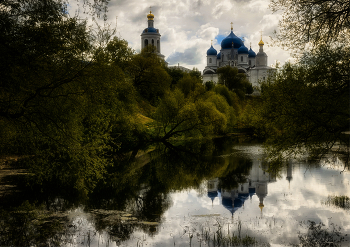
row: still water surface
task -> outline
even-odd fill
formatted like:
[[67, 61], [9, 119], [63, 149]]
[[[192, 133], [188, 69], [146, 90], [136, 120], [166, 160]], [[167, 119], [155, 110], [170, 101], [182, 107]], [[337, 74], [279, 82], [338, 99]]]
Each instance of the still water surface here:
[[[350, 214], [348, 201], [344, 204], [334, 203], [334, 197], [350, 195], [350, 172], [344, 169], [344, 164], [339, 158], [333, 157], [327, 161], [313, 162], [290, 160], [275, 174], [266, 173], [267, 166], [261, 144], [245, 144], [234, 142], [217, 140], [212, 143], [192, 144], [188, 147], [165, 147], [142, 153], [125, 166], [129, 167], [116, 174], [111, 174], [110, 182], [92, 194], [88, 202], [68, 207], [60, 206], [67, 203], [67, 199], [58, 196], [50, 202], [49, 208], [54, 207], [67, 218], [65, 235], [60, 244], [68, 246], [214, 246], [207, 239], [219, 231], [224, 236], [251, 237], [258, 241], [257, 246], [288, 246], [299, 243], [298, 235], [306, 234], [309, 221], [322, 222], [331, 232], [333, 224], [338, 227], [343, 235], [350, 234]], [[346, 247], [349, 239], [347, 235], [344, 244]]]

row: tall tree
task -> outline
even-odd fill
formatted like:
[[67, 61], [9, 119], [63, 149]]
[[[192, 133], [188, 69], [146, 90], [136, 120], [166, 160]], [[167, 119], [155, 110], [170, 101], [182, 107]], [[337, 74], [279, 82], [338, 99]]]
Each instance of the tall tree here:
[[[36, 176], [37, 181], [56, 179], [73, 185], [77, 188], [84, 190], [91, 189], [102, 176], [108, 163], [104, 154], [110, 147], [112, 129], [122, 120], [127, 120], [133, 112], [133, 85], [127, 81], [119, 65], [124, 64], [115, 59], [117, 55], [111, 51], [108, 56], [103, 56], [104, 47], [96, 47], [97, 41], [85, 22], [76, 17], [70, 17], [66, 12], [66, 2], [57, 0], [35, 0], [27, 1], [17, 0], [11, 1], [7, 0], [0, 3], [0, 48], [2, 55], [0, 61], [2, 76], [0, 83], [0, 152], [32, 155], [28, 162]], [[120, 44], [121, 50], [129, 51], [126, 44]], [[112, 63], [107, 57], [115, 58]]]
[[154, 46], [150, 45], [143, 50], [142, 50], [140, 54], [137, 54], [132, 57], [131, 63], [128, 69], [128, 72], [132, 80], [135, 87], [139, 93], [144, 99], [148, 100], [151, 104], [156, 105], [170, 87], [171, 82], [171, 78], [166, 71], [164, 67], [164, 62], [157, 56]]
[[283, 154], [289, 154], [293, 155], [306, 151], [309, 155], [313, 155], [319, 157], [328, 152], [339, 140], [342, 144], [349, 145], [349, 138], [342, 133], [349, 130], [350, 108], [349, 81], [348, 71], [350, 58], [348, 53], [341, 49], [333, 50], [319, 46], [318, 48], [304, 55], [298, 64], [287, 64], [277, 73], [275, 77], [270, 79], [261, 85], [262, 99], [263, 104], [261, 110], [262, 118], [265, 125], [268, 130], [269, 136], [267, 143], [270, 149], [272, 156], [277, 157]]
[[283, 11], [283, 17], [279, 24], [279, 30], [276, 34], [276, 41], [282, 46], [295, 49], [293, 50], [302, 51], [306, 45], [310, 44], [313, 46], [317, 46], [318, 44], [337, 43], [341, 43], [348, 42], [350, 22], [350, 0], [271, 0], [270, 7], [274, 12]]
[[239, 73], [237, 68], [229, 66], [225, 66], [218, 69], [217, 72], [219, 75], [219, 83], [225, 85], [228, 89], [234, 91], [242, 100], [245, 96], [245, 94], [250, 94], [254, 91], [251, 84], [244, 73]]
[[[349, 147], [349, 137], [343, 135], [344, 131], [349, 130], [349, 85], [350, 81], [349, 68], [350, 49], [349, 44], [349, 18], [350, 2], [334, 0], [299, 0], [295, 1], [287, 0], [272, 0], [270, 6], [273, 11], [283, 11], [283, 18], [279, 24], [279, 29], [276, 33], [276, 40], [278, 44], [292, 51], [296, 52], [298, 60], [295, 64], [286, 64], [277, 74], [275, 78], [271, 78], [261, 86], [263, 102], [261, 111], [263, 124], [258, 124], [261, 128], [264, 124], [270, 136], [267, 142], [271, 157], [278, 159], [288, 154], [293, 155], [303, 152], [320, 157], [332, 149], [339, 140]], [[349, 153], [346, 154], [347, 162], [349, 161]]]

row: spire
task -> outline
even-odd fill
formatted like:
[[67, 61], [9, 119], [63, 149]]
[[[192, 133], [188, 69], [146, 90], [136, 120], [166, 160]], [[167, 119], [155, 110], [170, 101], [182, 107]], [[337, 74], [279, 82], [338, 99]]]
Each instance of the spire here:
[[150, 12], [147, 16], [148, 20], [153, 20], [154, 16], [152, 13], [151, 9], [151, 5], [150, 8]]
[[261, 39], [259, 43], [258, 44], [259, 46], [263, 46], [264, 44], [264, 42], [262, 40], [262, 31], [260, 31], [261, 35]]
[[229, 23], [231, 24], [231, 32], [233, 29], [233, 22]]

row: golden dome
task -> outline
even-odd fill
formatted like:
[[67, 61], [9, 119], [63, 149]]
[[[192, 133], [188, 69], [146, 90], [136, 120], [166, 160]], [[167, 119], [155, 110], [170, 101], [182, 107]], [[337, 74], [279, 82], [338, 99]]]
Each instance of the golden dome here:
[[261, 212], [264, 207], [264, 204], [263, 203], [259, 203], [259, 207], [261, 210]]
[[258, 44], [260, 47], [260, 45], [264, 45], [264, 42], [262, 41], [262, 37], [260, 41]]
[[154, 16], [151, 11], [150, 12], [147, 16], [148, 20], [153, 20]]

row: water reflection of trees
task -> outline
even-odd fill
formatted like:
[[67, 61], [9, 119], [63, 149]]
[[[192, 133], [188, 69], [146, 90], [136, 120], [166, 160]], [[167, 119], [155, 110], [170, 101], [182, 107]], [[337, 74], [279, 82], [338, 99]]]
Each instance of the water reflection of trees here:
[[[90, 220], [96, 231], [101, 232], [106, 232], [110, 238], [119, 241], [127, 240], [135, 230], [141, 230], [151, 236], [157, 234], [164, 212], [171, 206], [172, 202], [169, 193], [185, 189], [198, 189], [203, 180], [217, 176], [223, 178], [223, 184], [229, 186], [240, 181], [239, 173], [248, 171], [250, 165], [242, 159], [232, 159], [228, 162], [219, 157], [222, 153], [229, 152], [229, 148], [224, 145], [230, 145], [230, 141], [220, 141], [202, 140], [176, 144], [165, 143], [156, 145], [148, 150], [136, 151], [124, 156], [122, 160], [119, 155], [113, 165], [109, 167], [108, 172], [105, 177], [88, 196], [82, 196], [73, 188], [55, 181], [47, 182], [42, 188], [34, 181], [27, 180], [23, 185], [33, 182], [31, 186], [22, 187], [24, 197], [30, 201], [31, 205], [35, 205], [36, 210], [45, 210], [49, 212], [59, 212], [76, 209], [79, 205], [83, 205], [84, 211], [93, 215]], [[25, 234], [33, 236], [32, 239], [36, 239], [33, 231], [40, 234], [40, 229], [44, 229], [41, 225], [37, 225], [30, 221], [28, 227], [21, 221], [14, 222], [11, 217], [4, 217], [2, 223], [3, 229], [12, 229], [13, 235], [7, 235], [8, 239], [15, 236], [14, 229], [8, 226], [13, 225], [18, 229], [28, 228]], [[65, 222], [61, 224], [61, 228], [45, 228], [50, 239], [59, 236], [56, 245], [63, 241], [64, 229], [69, 229], [68, 225], [74, 225], [65, 218]], [[110, 212], [130, 212], [132, 217], [127, 218], [121, 214], [116, 213], [110, 214], [104, 214], [93, 210], [102, 208]], [[5, 214], [11, 215], [12, 210], [3, 205]], [[46, 220], [54, 223], [54, 218]], [[140, 152], [144, 155], [136, 155]], [[8, 241], [3, 243], [13, 243]], [[49, 243], [44, 239], [43, 242]], [[223, 175], [228, 172], [227, 176]]]
[[324, 203], [325, 205], [330, 206], [332, 205], [338, 208], [343, 208], [341, 209], [349, 210], [350, 208], [350, 198], [347, 196], [328, 196], [325, 202]]

